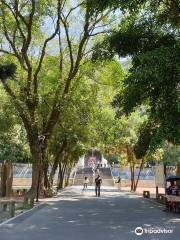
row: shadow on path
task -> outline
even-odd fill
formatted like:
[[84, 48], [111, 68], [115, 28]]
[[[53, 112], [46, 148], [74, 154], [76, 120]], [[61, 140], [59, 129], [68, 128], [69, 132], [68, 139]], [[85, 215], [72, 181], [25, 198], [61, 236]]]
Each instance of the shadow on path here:
[[[92, 188], [85, 192], [83, 194], [81, 189], [71, 188], [59, 194], [59, 202], [49, 202], [43, 207], [33, 210], [31, 214], [22, 216], [0, 227], [0, 239], [5, 240], [62, 240], [132, 240], [141, 239], [162, 240], [178, 240], [180, 235], [180, 220], [177, 215], [163, 212], [160, 208], [145, 199], [135, 195], [114, 190], [103, 189], [102, 197], [98, 198], [93, 196], [94, 192]], [[134, 233], [135, 227], [150, 228], [163, 228], [172, 230], [174, 233], [162, 234], [143, 234], [142, 236], [138, 236]]]

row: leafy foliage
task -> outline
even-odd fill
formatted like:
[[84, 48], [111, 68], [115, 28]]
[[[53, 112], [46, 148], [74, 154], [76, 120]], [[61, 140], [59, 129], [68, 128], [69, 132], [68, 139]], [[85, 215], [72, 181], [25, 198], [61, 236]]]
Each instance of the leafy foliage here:
[[10, 64], [4, 64], [2, 65], [1, 63], [0, 68], [0, 79], [2, 80], [6, 80], [8, 78], [13, 77], [16, 71], [16, 65], [12, 63]]
[[180, 147], [178, 146], [171, 146], [169, 147], [164, 149], [163, 161], [167, 164], [172, 164], [170, 165], [180, 163]]
[[9, 160], [13, 162], [18, 162], [22, 163], [31, 161], [30, 152], [26, 138], [25, 130], [24, 129], [21, 123], [17, 117], [15, 116], [15, 112], [11, 102], [2, 89], [0, 89], [1, 100], [0, 111], [0, 162], [7, 160]]
[[[165, 139], [175, 144], [180, 144], [180, 102], [179, 79], [180, 72], [179, 63], [179, 33], [178, 29], [179, 23], [179, 1], [169, 1], [165, 2], [151, 1], [126, 1], [126, 7], [123, 1], [119, 2], [119, 8], [125, 10], [125, 14], [123, 20], [121, 21], [118, 29], [113, 30], [112, 34], [106, 37], [102, 43], [98, 43], [95, 48], [94, 59], [99, 58], [112, 58], [116, 53], [121, 57], [126, 57], [131, 56], [132, 60], [132, 65], [125, 79], [123, 90], [115, 97], [114, 104], [119, 115], [125, 114], [129, 114], [143, 104], [147, 106], [149, 119], [143, 126], [140, 132], [139, 140], [136, 145], [135, 150], [137, 157], [141, 157], [146, 154], [148, 150], [158, 148]], [[117, 5], [111, 1], [107, 1], [110, 8]], [[138, 10], [138, 5], [141, 6]], [[133, 2], [136, 6], [131, 4]]]

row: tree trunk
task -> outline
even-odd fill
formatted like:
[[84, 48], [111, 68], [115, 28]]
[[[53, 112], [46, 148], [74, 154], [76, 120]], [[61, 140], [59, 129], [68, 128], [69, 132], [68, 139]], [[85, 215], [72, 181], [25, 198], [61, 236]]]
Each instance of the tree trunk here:
[[66, 170], [67, 177], [65, 181], [65, 186], [67, 187], [69, 184], [69, 180], [72, 167], [71, 165], [68, 169], [69, 170]]
[[55, 173], [56, 173], [59, 163], [60, 162], [63, 160], [64, 156], [64, 150], [67, 145], [67, 142], [65, 138], [60, 148], [59, 147], [59, 151], [58, 151], [53, 163], [53, 164], [49, 178], [49, 182], [48, 180], [49, 185], [48, 188], [51, 189], [53, 185]]
[[58, 162], [54, 161], [51, 171], [48, 182], [48, 187], [50, 190], [53, 186], [54, 178], [56, 171], [58, 167]]
[[36, 197], [41, 195], [39, 194], [43, 194], [44, 186], [43, 178], [44, 180], [43, 165], [44, 160], [43, 158], [45, 154], [45, 150], [42, 146], [42, 143], [37, 138], [33, 138], [32, 140], [31, 138], [30, 146], [32, 158], [32, 181], [31, 188], [28, 192], [27, 195], [33, 196]]
[[2, 187], [1, 189], [2, 185], [1, 187], [1, 181], [2, 167], [2, 163], [0, 163], [0, 198], [2, 194]]
[[136, 182], [134, 188], [134, 193], [136, 191], [138, 184], [141, 172], [143, 168], [144, 162], [144, 158], [143, 158], [141, 163], [139, 171], [138, 176], [136, 180]]
[[66, 169], [65, 164], [62, 164], [60, 161], [59, 166], [59, 172], [58, 177], [59, 175], [58, 179], [59, 179], [58, 185], [58, 189], [62, 189], [63, 187], [64, 179], [65, 169], [65, 167]]
[[135, 166], [134, 162], [131, 162], [131, 168], [130, 166], [131, 170], [131, 191], [134, 191], [135, 185]]
[[[178, 163], [177, 166], [176, 175], [179, 176], [180, 176], [180, 163]], [[177, 185], [180, 186], [180, 179], [178, 182], [177, 180]]]
[[133, 152], [130, 146], [127, 144], [126, 146], [127, 154], [127, 158], [129, 165], [130, 163], [131, 178], [131, 191], [134, 191], [135, 182], [134, 175], [134, 170], [135, 166]]
[[12, 162], [10, 161], [5, 161], [2, 163], [1, 172], [1, 197], [10, 197], [12, 193], [12, 189], [13, 175], [13, 169]]
[[43, 173], [44, 171], [44, 187], [45, 189], [49, 189], [49, 184], [48, 173], [49, 165], [47, 160], [44, 164]]
[[66, 163], [64, 164], [63, 165], [62, 177], [63, 179], [63, 187], [65, 187], [65, 177], [67, 168], [67, 164]]
[[6, 195], [6, 182], [7, 176], [5, 162], [3, 162], [1, 168], [1, 197], [5, 197]]
[[6, 197], [10, 197], [12, 195], [12, 191], [13, 175], [13, 166], [11, 161], [7, 161], [6, 164], [7, 177], [6, 184]]

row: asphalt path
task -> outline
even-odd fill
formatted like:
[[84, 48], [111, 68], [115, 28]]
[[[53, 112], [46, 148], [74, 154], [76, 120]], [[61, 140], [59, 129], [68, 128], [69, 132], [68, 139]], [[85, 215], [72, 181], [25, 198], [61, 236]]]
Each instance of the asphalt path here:
[[[102, 189], [101, 195], [100, 199], [94, 196], [94, 190], [92, 189], [82, 192], [81, 187], [73, 187], [67, 189], [58, 195], [58, 197], [41, 205], [26, 213], [9, 221], [4, 224], [0, 225], [0, 240], [135, 240], [139, 239], [156, 240], [180, 240], [180, 218], [179, 214], [167, 213], [163, 211], [161, 206], [148, 200], [126, 192], [119, 192], [118, 190], [111, 188], [106, 188]], [[137, 235], [135, 232], [136, 227], [137, 228]]]

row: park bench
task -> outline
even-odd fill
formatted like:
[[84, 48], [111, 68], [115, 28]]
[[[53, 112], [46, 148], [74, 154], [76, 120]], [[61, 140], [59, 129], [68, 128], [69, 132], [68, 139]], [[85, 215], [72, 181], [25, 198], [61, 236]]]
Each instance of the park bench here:
[[3, 210], [3, 212], [7, 210], [8, 208], [9, 212], [10, 217], [14, 217], [15, 213], [15, 200], [9, 199], [1, 199], [0, 202], [0, 208], [2, 212]]
[[17, 204], [22, 203], [24, 209], [25, 208], [30, 208], [28, 207], [32, 208], [34, 205], [34, 197], [23, 197], [25, 198], [17, 199], [8, 199], [4, 198], [0, 199], [0, 212], [4, 212], [3, 213], [7, 212], [9, 213], [9, 217], [14, 217], [15, 215], [16, 205], [19, 205]]
[[180, 196], [167, 195], [165, 196], [166, 198], [166, 206], [168, 211], [173, 211], [171, 212], [179, 213], [180, 211]]
[[143, 191], [143, 197], [146, 198], [150, 198], [150, 191]]

